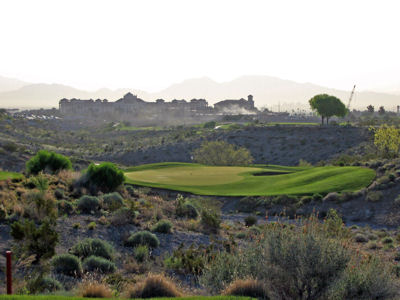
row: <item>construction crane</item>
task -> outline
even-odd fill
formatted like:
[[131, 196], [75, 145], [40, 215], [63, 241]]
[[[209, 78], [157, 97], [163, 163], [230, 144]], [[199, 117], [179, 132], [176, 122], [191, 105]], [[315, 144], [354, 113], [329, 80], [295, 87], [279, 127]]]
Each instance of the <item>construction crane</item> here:
[[357, 85], [354, 85], [349, 98], [347, 107], [348, 111], [350, 111], [350, 107], [352, 99], [353, 98], [356, 86]]

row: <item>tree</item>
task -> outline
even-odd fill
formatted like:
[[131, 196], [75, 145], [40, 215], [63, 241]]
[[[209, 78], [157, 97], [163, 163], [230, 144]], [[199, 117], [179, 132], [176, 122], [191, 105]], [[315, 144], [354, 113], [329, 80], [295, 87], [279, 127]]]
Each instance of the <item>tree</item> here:
[[342, 117], [346, 115], [348, 111], [343, 103], [337, 97], [326, 94], [319, 94], [310, 99], [309, 103], [312, 109], [316, 111], [321, 117], [321, 123], [324, 124], [325, 117], [328, 125], [329, 121], [329, 118], [333, 116]]
[[94, 164], [90, 164], [86, 172], [83, 176], [83, 181], [85, 185], [87, 185], [90, 189], [94, 189], [99, 190], [103, 192], [112, 192], [117, 188], [124, 182], [125, 178], [123, 171], [117, 168], [117, 166], [112, 163], [106, 162], [98, 165]]
[[194, 151], [193, 155], [196, 162], [207, 165], [218, 165], [231, 166], [248, 165], [253, 162], [253, 158], [251, 155], [249, 150], [243, 147], [236, 147], [233, 145], [223, 141], [214, 141], [210, 142], [204, 142], [199, 148]]
[[28, 174], [37, 174], [42, 171], [47, 171], [52, 173], [56, 173], [61, 170], [67, 169], [72, 169], [72, 164], [68, 157], [62, 155], [54, 152], [50, 152], [45, 150], [41, 150], [26, 163], [26, 169]]
[[380, 106], [378, 112], [380, 115], [386, 114], [384, 113], [386, 112], [384, 106]]
[[395, 157], [398, 155], [400, 147], [400, 133], [399, 129], [398, 129], [393, 126], [388, 126], [386, 123], [377, 129], [371, 128], [374, 132], [374, 144], [377, 148], [380, 153], [385, 157]]
[[370, 113], [374, 113], [374, 106], [370, 105], [368, 106], [367, 107], [367, 111]]

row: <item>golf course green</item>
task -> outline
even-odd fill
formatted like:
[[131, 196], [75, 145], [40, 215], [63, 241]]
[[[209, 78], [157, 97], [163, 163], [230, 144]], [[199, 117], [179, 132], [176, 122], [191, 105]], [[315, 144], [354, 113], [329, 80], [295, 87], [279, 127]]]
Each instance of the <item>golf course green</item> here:
[[292, 167], [272, 165], [255, 165], [247, 167], [223, 166], [207, 166], [199, 164], [185, 163], [175, 163], [171, 162], [144, 165], [125, 169], [126, 182], [135, 185], [166, 189], [187, 192], [200, 195], [229, 196], [264, 196], [285, 194], [292, 195], [304, 195], [317, 193], [326, 194], [330, 192], [356, 191], [367, 186], [372, 182], [376, 175], [374, 170], [361, 167], [339, 167], [335, 166], [313, 167]]
[[12, 179], [21, 178], [22, 176], [22, 174], [16, 172], [12, 172], [0, 171], [0, 180]]

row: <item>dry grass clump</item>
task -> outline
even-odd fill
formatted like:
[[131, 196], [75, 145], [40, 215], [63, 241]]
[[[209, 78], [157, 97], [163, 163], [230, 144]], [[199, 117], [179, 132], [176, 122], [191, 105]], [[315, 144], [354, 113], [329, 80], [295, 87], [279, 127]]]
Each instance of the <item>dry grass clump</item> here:
[[109, 298], [113, 297], [112, 292], [108, 286], [104, 284], [96, 282], [90, 281], [86, 282], [83, 282], [80, 288], [80, 292], [79, 295], [83, 297], [92, 298]]
[[128, 289], [126, 296], [129, 298], [142, 298], [165, 297], [179, 297], [183, 296], [173, 281], [161, 274], [149, 274], [147, 278], [143, 281]]
[[268, 299], [266, 290], [264, 286], [260, 281], [254, 279], [248, 278], [250, 279], [242, 279], [236, 280], [229, 285], [222, 293], [223, 295], [232, 296], [244, 296], [262, 299]]

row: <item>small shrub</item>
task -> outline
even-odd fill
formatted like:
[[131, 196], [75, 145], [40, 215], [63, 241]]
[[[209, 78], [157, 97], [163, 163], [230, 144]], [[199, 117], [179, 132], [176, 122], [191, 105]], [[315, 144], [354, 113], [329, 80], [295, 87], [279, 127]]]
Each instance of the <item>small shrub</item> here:
[[166, 297], [181, 297], [182, 294], [171, 280], [162, 275], [154, 275], [150, 274], [144, 281], [136, 285], [127, 292], [127, 296], [130, 298], [145, 298]]
[[247, 216], [244, 220], [245, 225], [246, 227], [250, 227], [257, 224], [257, 217], [253, 216]]
[[220, 215], [213, 211], [212, 210], [204, 209], [201, 214], [201, 223], [204, 228], [212, 232], [218, 232], [219, 228], [220, 228], [221, 220]]
[[72, 167], [71, 161], [66, 157], [62, 155], [53, 152], [49, 152], [45, 150], [41, 150], [26, 163], [26, 169], [28, 174], [37, 174], [42, 171], [49, 171], [55, 173], [61, 170], [69, 169], [73, 168]]
[[262, 282], [253, 279], [249, 279], [241, 280], [243, 279], [239, 279], [234, 281], [222, 292], [223, 295], [232, 296], [243, 296], [261, 299], [265, 299], [268, 298], [266, 289]]
[[83, 180], [84, 184], [91, 188], [93, 187], [104, 192], [112, 192], [124, 182], [125, 177], [123, 171], [118, 169], [114, 164], [106, 162], [108, 163], [102, 163], [98, 165], [90, 164], [84, 176]]
[[105, 274], [112, 273], [116, 271], [116, 267], [114, 263], [102, 257], [94, 256], [90, 256], [84, 260], [83, 263], [83, 268], [85, 272], [97, 272]]
[[118, 226], [132, 223], [136, 216], [135, 211], [127, 207], [122, 207], [114, 212], [112, 215], [111, 219], [111, 223], [116, 226]]
[[162, 220], [158, 222], [154, 225], [152, 229], [153, 232], [157, 232], [167, 234], [171, 233], [172, 227], [173, 226], [171, 222], [168, 220]]
[[96, 227], [96, 222], [90, 222], [88, 225], [88, 230], [94, 230]]
[[39, 277], [32, 279], [27, 282], [27, 289], [30, 293], [34, 294], [39, 293], [43, 294], [44, 293], [52, 293], [62, 289], [63, 288], [60, 282], [53, 278], [49, 277], [45, 277], [39, 276]]
[[83, 213], [91, 213], [97, 211], [99, 208], [99, 200], [97, 197], [84, 195], [78, 200], [78, 204], [77, 205], [79, 210]]
[[340, 195], [339, 194], [335, 192], [330, 192], [332, 193], [328, 193], [323, 199], [323, 202], [335, 202], [339, 200], [340, 199]]
[[382, 200], [383, 198], [383, 193], [379, 191], [371, 191], [367, 193], [366, 201], [373, 202], [377, 202]]
[[126, 242], [126, 245], [132, 247], [136, 247], [140, 245], [146, 245], [151, 248], [156, 248], [158, 247], [160, 243], [156, 235], [152, 234], [151, 232], [145, 231], [140, 231], [135, 233], [134, 233], [130, 236]]
[[189, 202], [184, 200], [184, 198], [182, 195], [178, 195], [176, 201], [176, 215], [179, 217], [193, 218], [194, 219], [198, 217], [198, 212], [196, 208]]
[[79, 223], [75, 223], [72, 225], [74, 229], [79, 229], [81, 226], [81, 224]]
[[85, 282], [81, 285], [80, 290], [80, 294], [82, 297], [93, 298], [112, 298], [113, 295], [111, 290], [110, 289], [107, 285], [95, 282]]
[[81, 263], [78, 257], [75, 256], [70, 254], [62, 254], [55, 256], [52, 260], [52, 265], [56, 273], [60, 273], [69, 276], [81, 276], [82, 272], [82, 268]]
[[317, 193], [312, 195], [312, 200], [316, 202], [320, 201], [324, 198], [323, 197], [321, 194]]
[[354, 240], [358, 243], [364, 243], [368, 242], [368, 238], [364, 235], [359, 233], [360, 234], [356, 234], [354, 238]]
[[134, 249], [134, 257], [137, 262], [141, 263], [148, 260], [149, 256], [149, 249], [147, 245], [140, 245], [135, 248]]
[[123, 199], [119, 193], [115, 192], [109, 194], [107, 194], [102, 197], [103, 201], [103, 205], [104, 209], [112, 211], [114, 211], [121, 208], [124, 205], [123, 200]]
[[114, 249], [108, 242], [98, 239], [87, 238], [79, 242], [72, 247], [70, 251], [73, 254], [83, 259], [93, 255], [94, 256], [98, 256], [112, 261]]
[[392, 244], [394, 241], [392, 237], [386, 236], [388, 237], [385, 237], [382, 239], [382, 243], [385, 244]]
[[65, 215], [63, 214], [71, 215], [74, 211], [74, 207], [72, 203], [70, 201], [62, 200], [63, 201], [58, 201], [57, 206], [59, 213], [60, 214]]

